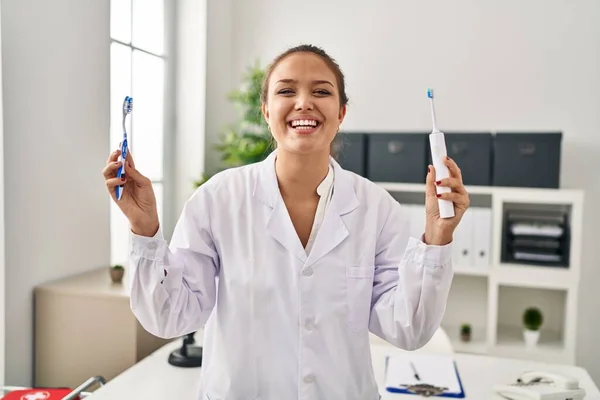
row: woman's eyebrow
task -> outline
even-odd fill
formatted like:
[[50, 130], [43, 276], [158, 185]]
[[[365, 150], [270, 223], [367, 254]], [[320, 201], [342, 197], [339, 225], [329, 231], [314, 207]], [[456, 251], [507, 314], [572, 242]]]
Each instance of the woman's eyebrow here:
[[[292, 79], [282, 79], [280, 80], [279, 80], [275, 83], [286, 83], [297, 84], [298, 82], [298, 80]], [[326, 80], [313, 80], [312, 83], [315, 84], [328, 84], [334, 87], [334, 85], [330, 82]]]

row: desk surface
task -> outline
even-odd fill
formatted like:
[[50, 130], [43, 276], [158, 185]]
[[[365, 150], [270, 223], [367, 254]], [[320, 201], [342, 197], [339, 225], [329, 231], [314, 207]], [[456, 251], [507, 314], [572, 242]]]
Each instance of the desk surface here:
[[[102, 387], [85, 400], [109, 400], [132, 399], [160, 400], [171, 398], [197, 400], [200, 368], [184, 369], [174, 367], [168, 364], [167, 359], [170, 352], [181, 345], [182, 341], [178, 340], [167, 344]], [[468, 400], [503, 400], [503, 398], [494, 394], [491, 389], [494, 385], [512, 382], [523, 372], [529, 370], [541, 370], [561, 372], [571, 375], [578, 379], [580, 386], [587, 391], [586, 399], [600, 399], [600, 391], [586, 371], [578, 367], [517, 360], [465, 354], [454, 354]], [[383, 388], [385, 357], [390, 354], [402, 353], [402, 351], [389, 346], [373, 345], [372, 355], [375, 374], [383, 400], [414, 399], [416, 396], [390, 393]]]

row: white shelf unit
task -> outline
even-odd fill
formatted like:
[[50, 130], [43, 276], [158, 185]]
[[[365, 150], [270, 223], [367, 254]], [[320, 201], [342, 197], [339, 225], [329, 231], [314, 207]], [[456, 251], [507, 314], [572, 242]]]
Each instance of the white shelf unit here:
[[[473, 240], [482, 240], [489, 244], [489, 257], [483, 262], [471, 259], [468, 263], [461, 262], [460, 248], [454, 247], [453, 261], [455, 274], [446, 312], [442, 325], [449, 336], [457, 352], [461, 352], [571, 364], [575, 364], [577, 315], [577, 295], [580, 281], [582, 232], [584, 192], [580, 190], [531, 188], [467, 186], [472, 205], [463, 218], [467, 227], [458, 226], [453, 242], [458, 240], [459, 229]], [[519, 264], [502, 261], [503, 216], [506, 208], [515, 209], [520, 207], [534, 209], [557, 208], [568, 211], [569, 227], [569, 254], [567, 267], [527, 263]], [[386, 183], [378, 182], [401, 203], [415, 208], [412, 217], [415, 223], [414, 234], [420, 236], [424, 227], [424, 206], [425, 184]], [[544, 321], [537, 346], [531, 350], [527, 348], [523, 337], [522, 314], [528, 306], [538, 306], [543, 313]], [[464, 322], [472, 325], [472, 337], [468, 343], [460, 340], [460, 327]], [[489, 225], [469, 220], [479, 211], [487, 212]]]

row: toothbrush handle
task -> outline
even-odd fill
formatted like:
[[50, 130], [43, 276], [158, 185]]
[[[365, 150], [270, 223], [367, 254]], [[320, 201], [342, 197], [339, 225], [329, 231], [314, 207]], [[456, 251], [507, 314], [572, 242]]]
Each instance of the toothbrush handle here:
[[[442, 132], [435, 132], [430, 135], [430, 144], [433, 164], [435, 171], [436, 180], [440, 180], [449, 177], [449, 170], [443, 161], [447, 154], [444, 135]], [[438, 205], [440, 218], [451, 218], [455, 216], [453, 202], [443, 199], [438, 199]], [[436, 190], [438, 194], [451, 192], [451, 188], [436, 186]]]
[[[117, 172], [117, 178], [121, 178], [126, 175], [125, 174], [125, 166], [127, 150], [127, 140], [128, 139], [124, 138], [122, 143], [120, 159], [121, 159], [121, 165], [119, 168]], [[122, 197], [124, 189], [124, 185], [120, 185], [116, 187], [116, 197], [119, 201]]]

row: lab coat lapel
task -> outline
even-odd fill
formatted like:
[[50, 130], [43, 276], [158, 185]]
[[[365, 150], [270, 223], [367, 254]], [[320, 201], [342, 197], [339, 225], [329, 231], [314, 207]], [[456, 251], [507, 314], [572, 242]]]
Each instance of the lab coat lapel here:
[[261, 202], [268, 206], [271, 210], [267, 218], [265, 227], [267, 232], [277, 241], [304, 263], [307, 257], [301, 242], [296, 232], [286, 207], [279, 190], [274, 166], [276, 151], [275, 149], [262, 163], [259, 174], [256, 178], [256, 184], [254, 194]]
[[334, 168], [334, 183], [332, 199], [326, 211], [324, 219], [313, 246], [307, 260], [307, 266], [314, 264], [315, 262], [331, 252], [351, 234], [342, 217], [356, 209], [359, 203], [353, 187], [352, 178], [348, 172], [342, 169], [336, 161], [331, 158], [331, 162]]

